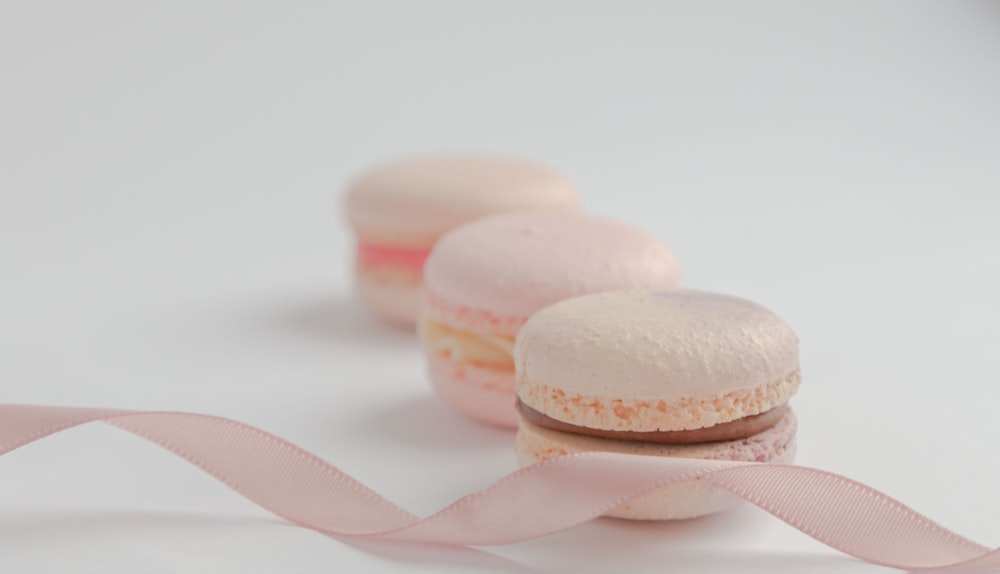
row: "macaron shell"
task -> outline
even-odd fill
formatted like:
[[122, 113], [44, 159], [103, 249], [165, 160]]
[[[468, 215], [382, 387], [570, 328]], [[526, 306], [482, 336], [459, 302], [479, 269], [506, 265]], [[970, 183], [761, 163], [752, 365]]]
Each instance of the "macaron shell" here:
[[433, 249], [425, 265], [425, 284], [429, 296], [442, 303], [502, 320], [524, 320], [543, 307], [568, 298], [590, 293], [629, 288], [674, 289], [680, 282], [680, 267], [671, 250], [654, 237], [628, 224], [587, 214], [540, 212], [500, 215], [465, 225], [443, 236]]
[[[669, 445], [595, 438], [555, 431], [521, 421], [516, 440], [516, 451], [519, 465], [523, 467], [555, 457], [582, 452], [610, 452], [657, 456], [790, 464], [794, 461], [796, 447], [795, 438], [797, 423], [794, 413], [789, 409], [785, 417], [772, 428], [743, 440], [685, 445]], [[737, 497], [699, 481], [690, 481], [656, 490], [608, 513], [608, 516], [639, 520], [663, 520], [692, 518], [723, 511], [739, 501]]]
[[492, 214], [514, 211], [545, 210], [577, 210], [579, 205], [575, 189], [559, 175], [534, 163], [511, 158], [468, 156], [436, 156], [409, 159], [377, 167], [362, 175], [349, 188], [346, 203], [348, 220], [354, 229], [364, 236], [395, 244], [429, 245], [440, 235], [460, 224]]
[[799, 386], [798, 339], [789, 326], [764, 307], [736, 297], [688, 290], [668, 291], [623, 291], [590, 295], [563, 301], [534, 314], [518, 333], [514, 351], [517, 373], [517, 395], [530, 407], [558, 420], [595, 428], [637, 431], [694, 429], [757, 414], [786, 402]]
[[421, 313], [428, 318], [450, 326], [455, 329], [466, 331], [472, 333], [514, 337], [528, 317], [516, 315], [498, 315], [485, 311], [475, 310], [440, 299], [425, 289], [421, 301]]
[[405, 328], [414, 328], [419, 314], [421, 294], [420, 273], [404, 270], [389, 272], [383, 269], [372, 270], [357, 266], [355, 276], [355, 290], [362, 305], [387, 322]]
[[505, 428], [514, 429], [518, 427], [518, 416], [514, 407], [515, 399], [513, 391], [513, 370], [468, 364], [457, 364], [448, 358], [438, 354], [430, 354], [428, 358], [428, 375], [437, 394], [443, 401], [455, 410], [480, 422]]

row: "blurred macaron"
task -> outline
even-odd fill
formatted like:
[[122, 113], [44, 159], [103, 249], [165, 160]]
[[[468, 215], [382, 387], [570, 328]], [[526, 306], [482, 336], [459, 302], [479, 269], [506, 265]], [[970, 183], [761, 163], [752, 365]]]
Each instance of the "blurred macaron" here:
[[355, 287], [360, 301], [375, 314], [391, 323], [412, 327], [416, 322], [424, 262], [439, 236], [462, 224], [498, 213], [522, 211], [576, 211], [579, 203], [575, 189], [560, 175], [542, 166], [523, 160], [500, 157], [455, 155], [414, 158], [381, 165], [362, 174], [349, 186], [346, 197], [346, 217], [356, 236]]

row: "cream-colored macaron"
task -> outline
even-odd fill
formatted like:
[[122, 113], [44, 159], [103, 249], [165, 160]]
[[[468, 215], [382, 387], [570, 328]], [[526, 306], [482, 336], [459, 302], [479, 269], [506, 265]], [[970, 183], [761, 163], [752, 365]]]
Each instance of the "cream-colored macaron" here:
[[[791, 462], [795, 449], [795, 417], [786, 404], [799, 386], [798, 338], [789, 326], [774, 313], [748, 300], [717, 294], [686, 290], [669, 291], [619, 291], [573, 298], [548, 307], [533, 315], [518, 333], [514, 350], [518, 407], [521, 417], [517, 446], [520, 462], [526, 464], [564, 454], [592, 450], [731, 460]], [[616, 516], [647, 519], [687, 518], [724, 509], [728, 497], [700, 486], [682, 485], [661, 490], [611, 513]]]
[[481, 156], [430, 156], [399, 161], [377, 167], [359, 176], [348, 189], [346, 200], [347, 218], [357, 237], [356, 289], [361, 301], [376, 314], [393, 323], [410, 326], [415, 324], [418, 310], [423, 264], [433, 245], [441, 235], [462, 224], [488, 215], [516, 211], [575, 211], [578, 207], [578, 198], [573, 188], [563, 177], [548, 169], [531, 162], [509, 158]]

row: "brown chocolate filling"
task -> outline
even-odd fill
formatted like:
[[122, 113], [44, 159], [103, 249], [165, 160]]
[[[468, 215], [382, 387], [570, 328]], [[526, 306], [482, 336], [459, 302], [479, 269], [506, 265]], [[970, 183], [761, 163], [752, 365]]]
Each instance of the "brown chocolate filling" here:
[[623, 440], [650, 442], [664, 444], [686, 444], [735, 440], [746, 438], [772, 428], [784, 415], [788, 405], [783, 404], [762, 413], [707, 427], [689, 430], [663, 431], [623, 431], [588, 428], [557, 420], [531, 408], [517, 399], [516, 406], [522, 417], [528, 422], [548, 429], [581, 435]]

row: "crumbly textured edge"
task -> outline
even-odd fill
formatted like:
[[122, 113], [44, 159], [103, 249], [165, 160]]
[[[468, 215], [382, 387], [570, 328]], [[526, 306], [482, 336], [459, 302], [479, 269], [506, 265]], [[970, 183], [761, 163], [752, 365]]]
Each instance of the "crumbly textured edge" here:
[[760, 413], [785, 403], [795, 394], [801, 381], [801, 370], [796, 370], [785, 377], [764, 385], [716, 394], [669, 399], [647, 398], [616, 398], [570, 393], [528, 380], [520, 373], [515, 384], [517, 395], [524, 404], [552, 418], [574, 425], [597, 429], [644, 432], [699, 429]]
[[422, 311], [426, 316], [455, 330], [464, 332], [474, 335], [498, 335], [508, 337], [514, 337], [528, 318], [523, 316], [498, 316], [489, 312], [451, 304], [432, 293], [429, 289], [425, 288], [423, 294], [422, 303]]

